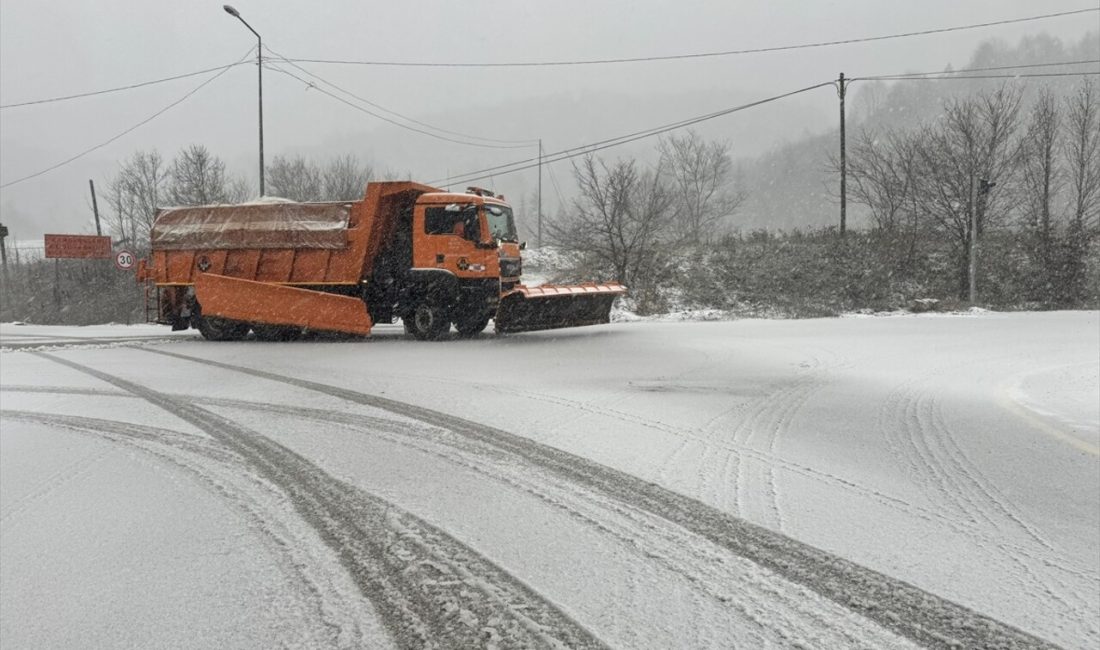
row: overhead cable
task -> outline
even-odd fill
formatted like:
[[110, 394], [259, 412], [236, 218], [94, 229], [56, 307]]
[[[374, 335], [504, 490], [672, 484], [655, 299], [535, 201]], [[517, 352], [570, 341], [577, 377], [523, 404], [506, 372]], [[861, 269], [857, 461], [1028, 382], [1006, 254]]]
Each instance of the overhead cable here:
[[531, 67], [598, 65], [709, 58], [825, 47], [871, 42], [953, 32], [1057, 18], [1100, 11], [1097, 7], [1011, 19], [875, 36], [777, 46], [721, 51], [655, 56], [611, 58], [603, 59], [502, 62], [397, 61], [387, 60], [348, 60], [313, 58], [292, 58], [291, 61], [302, 63], [403, 67], [474, 68]]
[[[1082, 9], [1020, 18], [935, 29], [860, 38], [749, 49], [657, 56], [567, 61], [523, 62], [412, 62], [390, 61], [365, 61], [305, 58], [286, 58], [267, 48], [287, 63], [310, 63], [378, 66], [431, 67], [519, 67], [593, 65], [717, 57], [823, 47], [919, 36], [1040, 20], [1100, 11], [1096, 8]], [[124, 91], [191, 77], [219, 70], [225, 66], [219, 66], [192, 72], [111, 88], [68, 95], [0, 105], [0, 110], [69, 100]], [[240, 65], [245, 62], [241, 61], [230, 65]]]
[[303, 78], [279, 66], [267, 62], [264, 66], [269, 69], [291, 77], [322, 94], [330, 97], [352, 108], [398, 127], [437, 139], [463, 145], [476, 147], [502, 149], [513, 149], [529, 147], [529, 144], [497, 144], [473, 142], [450, 137], [408, 125], [352, 102], [329, 91], [313, 82]]
[[1100, 70], [1095, 71], [1088, 71], [1057, 73], [1035, 73], [980, 75], [971, 75], [959, 76], [953, 75], [927, 76], [913, 76], [891, 75], [853, 78], [849, 81], [864, 80], [916, 81], [955, 80], [996, 79], [1043, 78], [1067, 77], [1100, 75]]
[[[1086, 59], [1082, 60], [1055, 62], [1010, 65], [994, 66], [920, 72], [903, 73], [884, 75], [892, 78], [913, 77], [918, 77], [930, 75], [953, 75], [974, 72], [981, 72], [1049, 67], [1071, 66], [1093, 64], [1100, 64], [1100, 59]], [[857, 79], [877, 79], [879, 76], [864, 76]]]
[[378, 110], [404, 120], [438, 132], [471, 140], [477, 140], [501, 144], [511, 144], [523, 146], [530, 146], [536, 144], [538, 140], [506, 140], [482, 137], [449, 130], [424, 122], [387, 108], [354, 93], [320, 76], [301, 66], [265, 45], [264, 48], [274, 55], [281, 61], [286, 63], [312, 78], [356, 100], [364, 103]]
[[181, 103], [249, 57], [255, 49], [254, 45], [239, 61], [222, 67], [213, 75], [176, 100], [162, 108], [150, 116], [107, 140], [82, 151], [62, 161], [26, 176], [1, 184], [0, 188], [6, 188], [42, 175], [69, 164], [92, 152], [108, 145], [155, 119], [172, 108]]
[[496, 175], [504, 175], [537, 167], [541, 164], [549, 164], [606, 149], [699, 123], [751, 108], [819, 88], [832, 85], [833, 81], [827, 81], [741, 105], [631, 133], [566, 149], [543, 156], [540, 163], [539, 158], [532, 158], [481, 169], [428, 182], [433, 185], [444, 183], [449, 184], [458, 184], [480, 180]]
[[[833, 85], [834, 81], [826, 81], [821, 84], [810, 86], [732, 108], [725, 109], [641, 131], [618, 136], [611, 139], [585, 144], [543, 156], [541, 164], [556, 163], [571, 158], [642, 139], [720, 117], [727, 114], [747, 109], [814, 89]], [[466, 183], [487, 178], [492, 175], [505, 175], [536, 167], [540, 164], [539, 158], [528, 158], [523, 161], [517, 161], [480, 169], [467, 173], [429, 181], [429, 185], [437, 185], [443, 183], [450, 185]], [[1086, 73], [1046, 73], [1015, 75], [987, 75], [963, 77], [927, 77], [931, 79], [1011, 79], [1021, 77], [1054, 77], [1100, 75], [1100, 71], [1093, 73], [1086, 71]], [[857, 77], [861, 79], [912, 80], [918, 77], [883, 76], [881, 77]]]
[[188, 73], [117, 87], [69, 95], [0, 105], [0, 109], [7, 109], [42, 104], [57, 102], [130, 90], [201, 75], [212, 72], [247, 63], [247, 61], [239, 61], [227, 65], [213, 67]]

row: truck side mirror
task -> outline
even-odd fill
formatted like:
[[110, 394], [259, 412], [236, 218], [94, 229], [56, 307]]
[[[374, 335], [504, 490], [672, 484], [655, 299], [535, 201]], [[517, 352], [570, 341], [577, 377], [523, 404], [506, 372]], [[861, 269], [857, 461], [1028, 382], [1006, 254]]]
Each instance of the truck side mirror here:
[[520, 250], [526, 250], [527, 246], [527, 242], [525, 241], [521, 242], [520, 242], [519, 246]]

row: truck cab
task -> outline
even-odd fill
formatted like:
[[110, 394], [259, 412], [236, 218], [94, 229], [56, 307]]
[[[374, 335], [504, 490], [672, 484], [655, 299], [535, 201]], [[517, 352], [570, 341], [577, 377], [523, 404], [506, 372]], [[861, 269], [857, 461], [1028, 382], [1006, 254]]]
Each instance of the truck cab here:
[[[401, 318], [410, 334], [423, 339], [436, 339], [454, 324], [460, 335], [470, 336], [482, 331], [497, 309], [501, 295], [518, 284], [522, 270], [520, 254], [522, 246], [518, 240], [512, 209], [501, 197], [481, 188], [470, 188], [466, 193], [428, 192], [417, 196], [406, 224], [399, 224], [391, 245], [395, 251], [407, 247], [407, 274], [397, 282], [389, 283], [385, 273], [375, 273], [369, 282], [376, 290], [365, 299], [372, 308], [372, 319], [376, 322]], [[393, 288], [388, 296], [378, 295], [377, 288]], [[399, 270], [406, 265], [400, 262], [395, 266]], [[383, 260], [394, 256], [382, 255]]]

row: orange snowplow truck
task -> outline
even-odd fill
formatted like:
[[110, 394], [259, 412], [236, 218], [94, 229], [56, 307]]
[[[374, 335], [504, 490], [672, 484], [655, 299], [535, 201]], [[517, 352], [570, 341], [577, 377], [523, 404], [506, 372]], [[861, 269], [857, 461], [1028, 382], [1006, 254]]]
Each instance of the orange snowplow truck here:
[[158, 211], [151, 233], [151, 259], [138, 262], [137, 277], [157, 299], [157, 321], [178, 329], [195, 328], [209, 340], [240, 340], [251, 331], [261, 340], [293, 339], [307, 330], [369, 335], [372, 325], [401, 318], [408, 333], [423, 341], [444, 338], [453, 323], [460, 337], [477, 335], [493, 318], [498, 334], [608, 323], [612, 301], [627, 290], [618, 283], [583, 283], [578, 285], [529, 287], [520, 283], [522, 244], [518, 241], [511, 208], [501, 197], [475, 187], [457, 194], [413, 182], [371, 182], [362, 201], [350, 202], [301, 203], [279, 200], [246, 204], [169, 208]]

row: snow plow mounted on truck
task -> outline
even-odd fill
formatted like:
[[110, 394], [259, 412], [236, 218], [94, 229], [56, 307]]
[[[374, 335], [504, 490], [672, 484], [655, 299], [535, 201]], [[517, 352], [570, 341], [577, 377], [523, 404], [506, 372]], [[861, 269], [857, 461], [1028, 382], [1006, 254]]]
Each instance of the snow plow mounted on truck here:
[[139, 261], [137, 277], [156, 298], [157, 321], [181, 330], [192, 326], [210, 340], [240, 340], [251, 331], [260, 339], [289, 339], [309, 330], [368, 335], [373, 324], [402, 320], [408, 333], [423, 341], [443, 338], [454, 324], [460, 336], [476, 336], [493, 318], [498, 334], [608, 323], [613, 299], [627, 290], [618, 283], [527, 286], [520, 283], [522, 259], [511, 208], [498, 195], [476, 188], [457, 194], [413, 182], [371, 182], [361, 201], [316, 203], [278, 202], [172, 208], [159, 210], [151, 230], [151, 259]]

